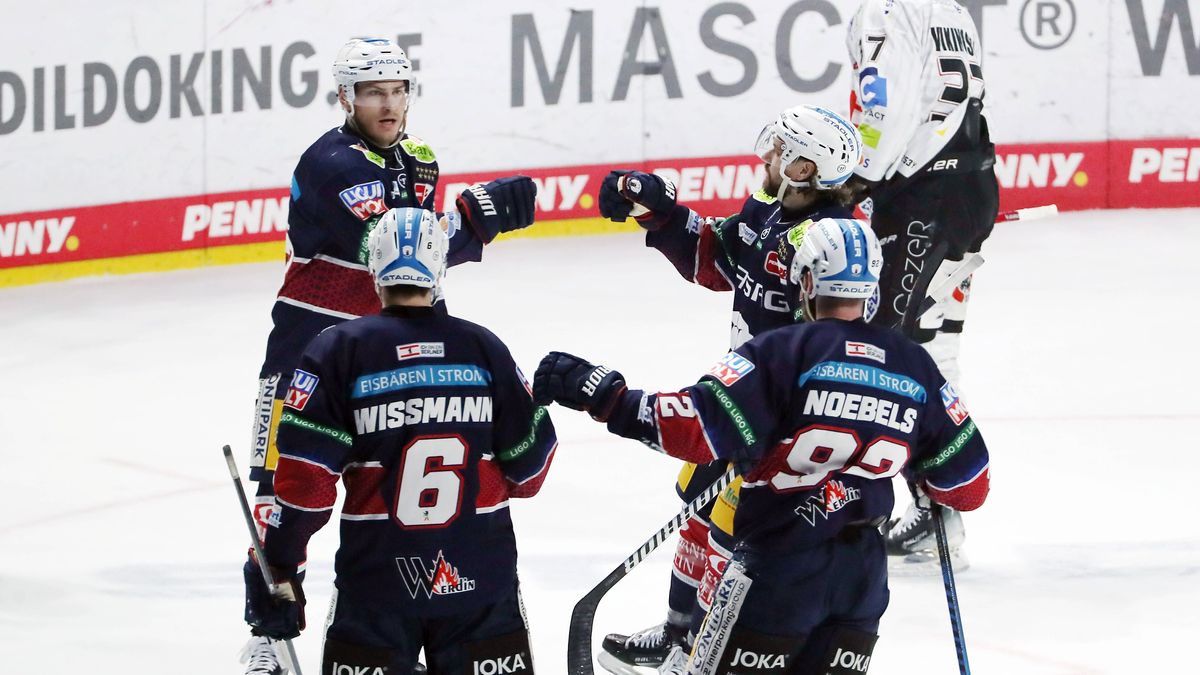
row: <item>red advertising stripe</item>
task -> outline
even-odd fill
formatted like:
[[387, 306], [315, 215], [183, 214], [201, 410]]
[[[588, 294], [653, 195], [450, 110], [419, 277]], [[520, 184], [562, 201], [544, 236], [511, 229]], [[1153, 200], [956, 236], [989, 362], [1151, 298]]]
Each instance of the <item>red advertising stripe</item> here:
[[[143, 268], [160, 269], [171, 265], [200, 264], [217, 257], [231, 262], [235, 256], [208, 256], [206, 252], [226, 251], [230, 245], [265, 244], [280, 241], [286, 228], [288, 189], [274, 188], [0, 215], [0, 270], [57, 264], [80, 271], [45, 279], [97, 272], [84, 262], [149, 256], [196, 254]], [[996, 172], [1001, 185], [1002, 211], [1054, 203], [1062, 210], [1105, 208], [1200, 206], [1200, 142], [1184, 139], [1025, 144], [998, 146]], [[440, 187], [442, 209], [452, 208], [455, 196], [469, 184], [516, 172], [530, 175], [538, 184], [539, 235], [610, 231], [612, 224], [599, 219], [596, 204], [598, 191], [611, 165], [580, 166], [443, 175]], [[656, 160], [626, 164], [620, 168], [650, 170], [676, 182], [679, 200], [705, 215], [729, 215], [738, 210], [742, 201], [761, 185], [763, 170], [760, 160], [748, 155], [740, 156]], [[0, 285], [30, 282], [12, 279], [0, 274]]]

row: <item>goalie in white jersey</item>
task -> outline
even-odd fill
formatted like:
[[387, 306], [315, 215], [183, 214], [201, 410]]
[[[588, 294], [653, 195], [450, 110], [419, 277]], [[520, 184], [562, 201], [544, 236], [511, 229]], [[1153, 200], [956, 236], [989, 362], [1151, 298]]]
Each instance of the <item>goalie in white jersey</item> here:
[[[947, 301], [917, 321], [917, 306], [929, 285], [950, 272], [966, 254], [979, 251], [992, 228], [998, 211], [998, 186], [993, 169], [995, 152], [982, 111], [985, 88], [981, 46], [975, 25], [966, 9], [953, 0], [865, 0], [849, 24], [847, 43], [852, 67], [851, 118], [864, 139], [864, 159], [850, 183], [869, 198], [862, 206], [882, 244], [884, 267], [880, 280], [880, 303], [875, 321], [888, 325], [899, 322], [905, 333], [929, 350], [949, 383], [958, 386], [957, 354], [970, 286], [969, 278]], [[926, 559], [935, 546], [929, 512], [911, 507], [904, 516], [888, 525], [888, 553]], [[952, 549], [957, 549], [964, 537], [960, 515], [947, 513], [946, 523]]]

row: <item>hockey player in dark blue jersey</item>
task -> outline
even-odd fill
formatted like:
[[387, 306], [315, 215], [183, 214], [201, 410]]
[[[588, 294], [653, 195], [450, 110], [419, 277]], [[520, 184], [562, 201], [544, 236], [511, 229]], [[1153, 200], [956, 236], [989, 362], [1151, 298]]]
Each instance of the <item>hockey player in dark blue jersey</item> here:
[[[277, 458], [275, 440], [287, 384], [301, 352], [318, 332], [351, 318], [379, 311], [372, 277], [366, 267], [366, 241], [371, 228], [388, 209], [406, 206], [434, 210], [439, 168], [434, 152], [425, 142], [407, 132], [407, 114], [414, 94], [412, 65], [403, 50], [387, 39], [352, 39], [341, 48], [332, 67], [346, 121], [325, 133], [304, 152], [293, 173], [288, 219], [287, 270], [272, 311], [273, 325], [260, 371], [249, 477], [258, 484], [254, 514], [261, 533], [274, 503], [271, 477]], [[450, 237], [448, 260], [450, 265], [481, 260], [483, 246], [500, 233], [526, 227], [534, 221], [535, 186], [529, 177], [513, 176], [469, 187], [457, 199], [456, 208], [444, 214]], [[269, 674], [278, 671], [268, 642], [252, 638], [243, 657], [253, 664], [247, 674]]]
[[278, 435], [279, 461], [274, 476], [276, 505], [263, 543], [264, 555], [284, 591], [271, 597], [253, 558], [246, 564], [247, 621], [270, 639], [294, 638], [304, 627], [301, 575], [308, 538], [331, 518], [339, 477], [345, 486], [339, 547], [335, 561], [335, 595], [325, 639], [322, 672], [411, 673], [423, 648], [430, 673], [533, 673], [516, 572], [516, 547], [507, 500], [534, 495], [542, 485], [557, 444], [547, 409], [534, 405], [529, 388], [505, 345], [489, 330], [432, 308], [434, 292], [446, 265], [447, 237], [431, 212], [419, 209], [389, 210], [370, 236], [368, 263], [384, 306], [381, 314], [349, 321], [322, 332], [306, 348], [292, 379]]
[[989, 489], [988, 452], [974, 422], [927, 352], [896, 331], [863, 321], [864, 302], [875, 293], [882, 262], [878, 241], [864, 222], [828, 219], [789, 235], [798, 245], [788, 270], [792, 287], [810, 321], [762, 333], [723, 358], [695, 385], [678, 391], [653, 392], [627, 389], [621, 373], [554, 351], [541, 362], [534, 379], [535, 402], [553, 401], [588, 412], [612, 432], [687, 461], [703, 463], [717, 459], [732, 462], [744, 476], [735, 523], [736, 548], [715, 592], [712, 609], [699, 627], [689, 658], [676, 651], [664, 666], [665, 672], [757, 674], [778, 673], [851, 675], [866, 672], [880, 619], [888, 603], [886, 553], [879, 525], [890, 515], [894, 500], [891, 478], [899, 474], [923, 487], [936, 502], [969, 511], [982, 505]]
[[[766, 176], [761, 190], [745, 200], [741, 212], [725, 219], [703, 217], [675, 200], [675, 186], [657, 175], [617, 170], [606, 177], [599, 196], [600, 214], [620, 222], [632, 214], [647, 231], [645, 244], [660, 251], [686, 280], [716, 291], [734, 291], [730, 349], [768, 330], [795, 322], [799, 309], [786, 287], [786, 269], [780, 250], [785, 234], [798, 223], [825, 218], [849, 218], [852, 195], [844, 186], [863, 153], [860, 135], [848, 121], [821, 107], [803, 105], [787, 109], [763, 129], [755, 145], [755, 154], [764, 161]], [[630, 635], [614, 634], [605, 637], [600, 663], [614, 673], [627, 673], [628, 665], [655, 666], [662, 662], [674, 641], [682, 640], [695, 602], [706, 609], [723, 563], [712, 562], [728, 558], [740, 479], [734, 482], [706, 511], [689, 521], [680, 533], [668, 602], [668, 616], [664, 623]], [[680, 496], [688, 502], [726, 471], [725, 461], [702, 466], [686, 464], [677, 482]]]

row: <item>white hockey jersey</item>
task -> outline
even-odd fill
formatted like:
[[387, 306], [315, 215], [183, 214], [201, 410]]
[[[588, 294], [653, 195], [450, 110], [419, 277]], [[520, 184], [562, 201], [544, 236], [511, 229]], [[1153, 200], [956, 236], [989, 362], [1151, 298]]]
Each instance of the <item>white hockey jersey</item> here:
[[852, 67], [851, 121], [859, 127], [864, 141], [864, 160], [855, 173], [870, 181], [888, 180], [898, 173], [911, 177], [937, 155], [955, 135], [967, 111], [967, 100], [983, 98], [982, 52], [976, 28], [968, 12], [954, 0], [865, 0], [849, 26], [847, 42]]

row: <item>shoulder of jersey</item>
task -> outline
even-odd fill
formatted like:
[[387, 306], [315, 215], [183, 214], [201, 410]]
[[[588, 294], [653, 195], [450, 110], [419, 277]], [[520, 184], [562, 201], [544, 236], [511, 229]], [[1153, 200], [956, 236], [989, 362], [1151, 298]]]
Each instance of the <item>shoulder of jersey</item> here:
[[431, 147], [424, 141], [420, 138], [410, 134], [406, 134], [405, 138], [400, 141], [400, 146], [403, 151], [418, 162], [428, 164], [436, 163], [436, 156]]
[[300, 162], [310, 175], [318, 177], [327, 174], [344, 175], [348, 172], [363, 171], [370, 172], [376, 169], [383, 169], [386, 165], [386, 160], [368, 147], [360, 138], [344, 131], [342, 127], [336, 127], [325, 133], [313, 143], [303, 155]]

